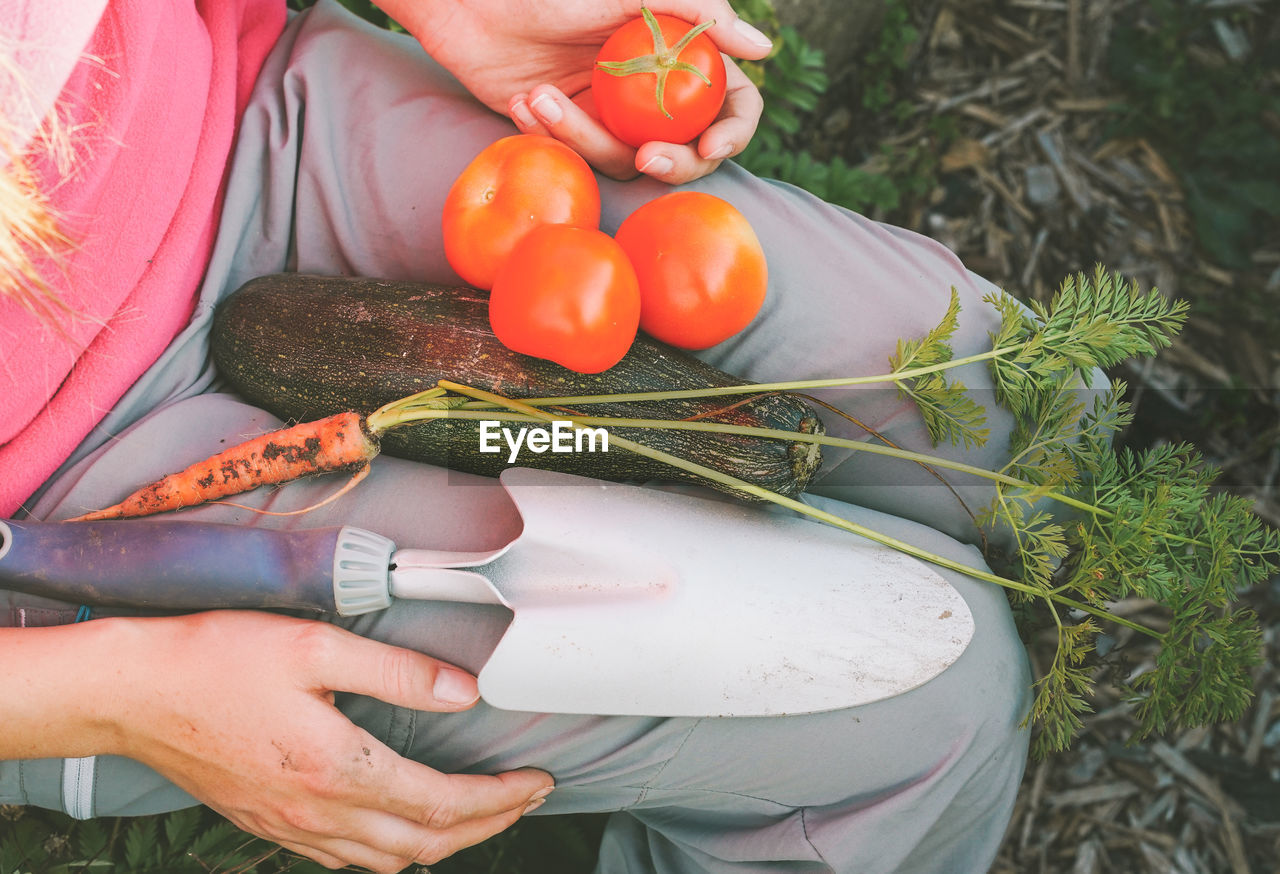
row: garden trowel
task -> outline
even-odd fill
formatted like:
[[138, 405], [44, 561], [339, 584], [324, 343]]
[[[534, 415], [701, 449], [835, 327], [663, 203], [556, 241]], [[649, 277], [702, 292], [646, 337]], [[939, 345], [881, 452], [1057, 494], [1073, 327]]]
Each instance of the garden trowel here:
[[494, 707], [540, 712], [669, 716], [757, 716], [817, 712], [866, 704], [908, 691], [936, 676], [960, 656], [974, 632], [971, 614], [960, 594], [926, 563], [821, 523], [753, 505], [529, 469], [508, 469], [500, 480], [522, 518], [520, 533], [500, 548], [478, 552], [402, 549], [378, 534], [354, 527], [286, 531], [166, 519], [84, 523], [0, 522], [0, 587], [86, 604], [164, 609], [251, 608], [312, 609], [352, 615], [388, 607], [397, 598], [504, 605], [514, 617], [478, 677], [482, 697]]

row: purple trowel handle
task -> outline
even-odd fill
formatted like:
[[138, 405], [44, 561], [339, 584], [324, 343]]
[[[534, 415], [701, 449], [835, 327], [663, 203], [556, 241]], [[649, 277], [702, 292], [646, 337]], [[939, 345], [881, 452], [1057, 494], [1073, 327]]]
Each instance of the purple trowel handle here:
[[155, 520], [48, 523], [0, 520], [0, 587], [92, 606], [123, 606], [169, 610], [193, 610], [219, 608], [268, 608], [314, 610], [349, 615], [388, 606], [387, 573], [394, 545], [377, 534], [349, 527], [296, 530], [274, 530], [213, 523]]

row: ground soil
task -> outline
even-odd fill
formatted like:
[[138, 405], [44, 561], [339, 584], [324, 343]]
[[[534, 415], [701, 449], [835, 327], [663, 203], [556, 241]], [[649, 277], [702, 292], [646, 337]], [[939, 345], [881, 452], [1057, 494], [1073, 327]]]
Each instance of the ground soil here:
[[[1127, 381], [1136, 419], [1120, 441], [1133, 447], [1192, 440], [1222, 472], [1221, 486], [1253, 499], [1256, 512], [1272, 525], [1280, 523], [1280, 228], [1240, 266], [1225, 268], [1206, 253], [1194, 230], [1183, 183], [1156, 141], [1109, 136], [1116, 104], [1126, 96], [1107, 71], [1114, 28], [1152, 14], [1135, 0], [926, 0], [909, 4], [920, 35], [907, 68], [893, 83], [902, 112], [870, 113], [858, 104], [861, 71], [856, 60], [832, 72], [833, 86], [806, 147], [884, 169], [885, 155], [933, 154], [918, 173], [931, 181], [922, 193], [880, 217], [943, 240], [973, 269], [1023, 298], [1046, 300], [1064, 277], [1100, 263], [1192, 303], [1192, 315], [1177, 345], [1153, 361], [1120, 368], [1111, 376]], [[1073, 750], [1030, 765], [995, 873], [1161, 872], [1242, 874], [1280, 871], [1280, 579], [1246, 593], [1244, 602], [1260, 614], [1264, 628], [1264, 660], [1255, 673], [1255, 702], [1240, 721], [1125, 744], [1133, 724], [1130, 707], [1104, 689]], [[1217, 39], [1192, 47], [1214, 63], [1233, 63], [1233, 51], [1280, 41], [1274, 4], [1219, 1], [1226, 22]], [[1117, 608], [1158, 622], [1147, 603], [1126, 603]], [[1136, 670], [1151, 657], [1134, 641], [1126, 657]], [[1032, 660], [1048, 658], [1053, 642], [1031, 641]], [[1280, 118], [1262, 119], [1280, 133]], [[1257, 87], [1276, 89], [1275, 76]]]

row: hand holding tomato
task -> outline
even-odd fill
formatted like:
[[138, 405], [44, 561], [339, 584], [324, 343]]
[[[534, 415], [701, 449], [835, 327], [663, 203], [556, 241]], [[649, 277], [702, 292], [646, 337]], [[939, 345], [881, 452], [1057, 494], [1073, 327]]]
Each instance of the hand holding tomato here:
[[592, 93], [603, 125], [620, 140], [637, 148], [652, 140], [684, 145], [698, 136], [715, 120], [724, 102], [727, 70], [716, 46], [703, 32], [715, 22], [693, 26], [674, 16], [656, 16], [645, 6], [642, 18], [629, 22], [612, 35], [598, 54], [592, 80]]
[[[725, 104], [717, 119], [695, 143], [684, 145], [650, 141], [637, 150], [613, 136], [595, 116], [590, 80], [597, 52], [613, 32], [641, 14], [641, 0], [469, 0], [465, 3], [424, 3], [419, 0], [380, 0], [379, 5], [418, 38], [428, 52], [489, 108], [509, 114], [522, 132], [550, 135], [572, 147], [599, 171], [618, 179], [632, 178], [639, 170], [673, 185], [690, 181], [713, 171], [721, 161], [745, 148], [754, 132], [763, 106], [758, 90], [734, 64], [727, 64]], [[644, 4], [657, 14], [672, 15], [692, 23], [716, 21], [705, 33], [724, 54], [758, 60], [769, 53], [769, 40], [737, 18], [727, 0], [649, 0]]]

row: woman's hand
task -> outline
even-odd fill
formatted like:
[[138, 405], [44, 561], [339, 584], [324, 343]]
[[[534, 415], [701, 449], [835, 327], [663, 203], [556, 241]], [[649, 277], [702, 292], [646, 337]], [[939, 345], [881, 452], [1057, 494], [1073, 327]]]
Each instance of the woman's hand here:
[[[711, 173], [724, 159], [742, 152], [755, 131], [763, 106], [760, 94], [738, 67], [728, 61], [726, 101], [719, 117], [696, 142], [686, 145], [652, 142], [635, 149], [614, 138], [597, 120], [589, 86], [597, 50], [615, 29], [641, 13], [639, 0], [381, 0], [378, 5], [415, 35], [429, 53], [490, 108], [509, 115], [523, 132], [551, 135], [571, 146], [601, 172], [620, 180], [644, 173], [674, 185]], [[714, 19], [716, 24], [706, 32], [725, 54], [747, 59], [763, 58], [771, 48], [768, 39], [735, 15], [727, 0], [647, 0], [650, 11], [674, 15], [695, 24]]]
[[479, 698], [472, 676], [421, 654], [368, 640], [324, 623], [253, 612], [222, 611], [169, 619], [101, 620], [125, 626], [111, 658], [119, 670], [112, 690], [120, 753], [146, 763], [244, 829], [334, 868], [354, 864], [380, 872], [397, 872], [414, 863], [428, 865], [506, 829], [553, 787], [550, 776], [539, 771], [523, 770], [493, 776], [447, 775], [401, 757], [349, 721], [334, 705], [333, 691], [354, 692], [410, 708], [443, 712], [465, 710]]

